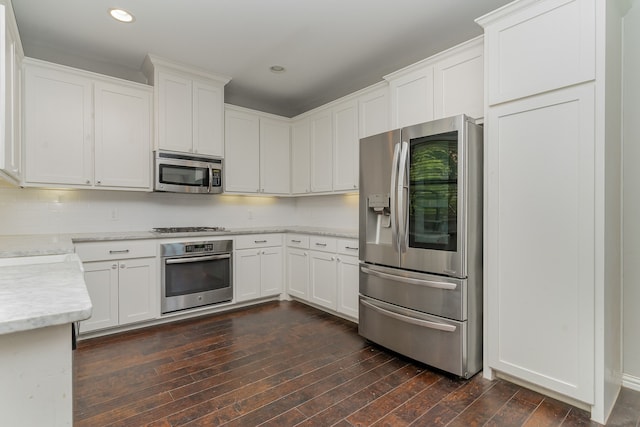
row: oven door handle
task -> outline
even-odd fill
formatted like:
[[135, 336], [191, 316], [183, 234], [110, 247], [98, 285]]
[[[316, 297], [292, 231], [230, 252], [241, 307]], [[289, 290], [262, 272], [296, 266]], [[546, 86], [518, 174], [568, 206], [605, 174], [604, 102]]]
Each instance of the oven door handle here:
[[457, 327], [453, 325], [438, 322], [434, 322], [415, 318], [393, 312], [377, 306], [361, 299], [360, 303], [366, 307], [378, 312], [383, 315], [404, 322], [431, 329], [440, 330], [446, 332], [456, 332]]
[[168, 265], [171, 264], [177, 264], [192, 263], [196, 262], [216, 260], [224, 259], [228, 259], [232, 256], [229, 254], [218, 254], [220, 255], [203, 256], [199, 257], [177, 258], [167, 258], [164, 263]]

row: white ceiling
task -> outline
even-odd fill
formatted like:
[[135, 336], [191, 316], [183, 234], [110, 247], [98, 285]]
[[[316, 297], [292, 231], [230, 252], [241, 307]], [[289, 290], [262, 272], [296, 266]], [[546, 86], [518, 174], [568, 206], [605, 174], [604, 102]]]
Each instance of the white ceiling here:
[[[225, 99], [229, 103], [291, 117], [379, 81], [385, 75], [480, 34], [481, 30], [474, 19], [511, 1], [509, 0], [36, 0], [12, 0], [25, 53], [29, 56], [132, 80], [145, 82], [140, 70], [145, 55], [149, 53], [232, 77], [226, 88]], [[113, 7], [121, 7], [133, 13], [137, 20], [131, 24], [117, 23], [106, 12]], [[287, 68], [284, 74], [273, 74], [268, 67], [278, 64]]]

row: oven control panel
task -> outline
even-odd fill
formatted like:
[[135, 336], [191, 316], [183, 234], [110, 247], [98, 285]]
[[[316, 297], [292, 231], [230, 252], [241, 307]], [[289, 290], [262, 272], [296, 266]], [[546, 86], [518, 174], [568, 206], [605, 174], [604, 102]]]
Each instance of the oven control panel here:
[[203, 243], [199, 244], [193, 244], [185, 245], [185, 253], [189, 253], [212, 252], [214, 249], [214, 245], [211, 243]]

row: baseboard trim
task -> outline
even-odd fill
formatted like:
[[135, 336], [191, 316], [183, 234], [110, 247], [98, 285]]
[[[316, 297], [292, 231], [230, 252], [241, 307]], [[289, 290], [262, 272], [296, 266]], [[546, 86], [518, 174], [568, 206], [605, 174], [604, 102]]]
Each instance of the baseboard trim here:
[[623, 374], [622, 379], [622, 383], [623, 387], [631, 389], [636, 391], [640, 391], [640, 379], [639, 377], [635, 377], [627, 374]]

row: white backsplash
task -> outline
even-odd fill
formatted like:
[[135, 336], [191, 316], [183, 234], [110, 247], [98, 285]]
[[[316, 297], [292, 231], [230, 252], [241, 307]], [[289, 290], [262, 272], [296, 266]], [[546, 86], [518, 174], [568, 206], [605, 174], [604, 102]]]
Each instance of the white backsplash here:
[[217, 195], [213, 196], [184, 194], [81, 190], [26, 189], [0, 186], [0, 235], [75, 233], [148, 230], [154, 227], [183, 226], [222, 226], [226, 228], [300, 225], [305, 226], [356, 229], [358, 224], [357, 195], [345, 195], [314, 196], [301, 198], [285, 198]]

